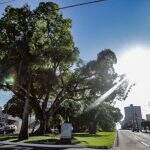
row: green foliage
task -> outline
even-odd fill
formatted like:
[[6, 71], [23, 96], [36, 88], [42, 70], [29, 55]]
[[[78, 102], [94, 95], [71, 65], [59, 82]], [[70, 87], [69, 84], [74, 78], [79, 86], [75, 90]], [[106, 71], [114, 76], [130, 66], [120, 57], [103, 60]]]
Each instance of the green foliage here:
[[65, 122], [67, 121], [68, 122], [72, 122], [75, 116], [77, 116], [77, 114], [81, 113], [82, 106], [81, 105], [80, 101], [69, 100], [65, 100], [64, 102], [63, 100], [63, 104], [62, 102], [59, 110], [60, 115], [63, 117]]
[[13, 67], [18, 74], [19, 72], [19, 66], [21, 61], [24, 61], [34, 69], [38, 67], [48, 67], [52, 69], [61, 62], [61, 65], [69, 64], [76, 60], [78, 54], [78, 50], [74, 46], [74, 44], [70, 29], [71, 29], [71, 19], [64, 19], [62, 15], [57, 10], [51, 11], [52, 10], [59, 7], [55, 3], [49, 2], [47, 3], [40, 3], [38, 9], [31, 11], [27, 5], [21, 8], [17, 8], [7, 7], [5, 11], [4, 15], [0, 20], [0, 52], [1, 64], [4, 68], [5, 65], [5, 72]]
[[96, 133], [94, 132], [98, 130], [109, 131], [113, 131], [115, 127], [115, 124], [121, 120], [122, 119], [122, 115], [119, 108], [116, 108], [110, 104], [106, 103], [103, 103], [98, 106], [90, 110], [86, 111], [85, 111], [81, 114], [80, 114], [74, 119], [73, 123], [75, 127], [77, 126], [76, 130], [79, 131], [89, 131], [90, 133], [91, 129], [93, 132], [91, 133]]
[[22, 118], [24, 103], [24, 101], [19, 99], [14, 96], [4, 105], [4, 113], [8, 112], [6, 113], [10, 114], [15, 117], [18, 116], [16, 117]]
[[[62, 14], [58, 10], [58, 5], [51, 2], [46, 3], [40, 3], [38, 7], [34, 10], [30, 10], [29, 6], [25, 6], [20, 8], [7, 7], [3, 16], [0, 20], [0, 56], [1, 76], [1, 80], [5, 79], [6, 75], [12, 75], [15, 80], [13, 86], [7, 85], [7, 88], [13, 92], [15, 96], [14, 103], [15, 104], [18, 98], [18, 104], [20, 100], [27, 104], [27, 108], [23, 111], [27, 118], [29, 107], [27, 103], [27, 99], [29, 99], [29, 103], [32, 107], [39, 118], [43, 118], [42, 115], [46, 112], [47, 103], [51, 98], [53, 102], [61, 90], [62, 85], [60, 85], [60, 78], [62, 78], [62, 74], [66, 75], [70, 73], [69, 69], [78, 58], [79, 52], [77, 48], [74, 45], [73, 39], [71, 33], [71, 20], [64, 18]], [[40, 101], [43, 101], [41, 108]], [[59, 99], [62, 95], [61, 93]]]

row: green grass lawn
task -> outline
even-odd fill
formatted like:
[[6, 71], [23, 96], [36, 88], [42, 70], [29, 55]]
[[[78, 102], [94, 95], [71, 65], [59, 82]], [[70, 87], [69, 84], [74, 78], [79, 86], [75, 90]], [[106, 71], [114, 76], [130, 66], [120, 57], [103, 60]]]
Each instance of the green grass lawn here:
[[30, 139], [26, 140], [25, 140], [21, 142], [36, 144], [54, 144], [58, 143], [59, 139], [59, 136], [58, 135], [50, 134], [46, 134], [48, 135], [40, 136], [32, 136], [28, 138]]
[[[115, 132], [99, 132], [95, 135], [93, 135], [86, 133], [77, 133], [73, 135], [72, 145], [73, 144], [77, 144], [85, 146], [91, 148], [106, 148], [104, 149], [110, 148], [112, 147], [115, 139]], [[20, 141], [25, 143], [40, 144], [55, 144], [59, 143], [59, 135], [47, 134], [48, 135], [40, 136], [30, 136], [28, 140]], [[0, 141], [7, 141], [14, 142], [18, 142], [17, 137], [17, 135], [12, 136], [6, 135], [1, 135], [0, 137]]]
[[0, 135], [0, 141], [12, 141], [17, 139], [17, 135]]
[[113, 146], [115, 138], [115, 132], [99, 132], [95, 135], [93, 135], [86, 133], [79, 133], [74, 135], [74, 140], [73, 142], [77, 144], [84, 145], [90, 148], [105, 148], [103, 149], [111, 148]]

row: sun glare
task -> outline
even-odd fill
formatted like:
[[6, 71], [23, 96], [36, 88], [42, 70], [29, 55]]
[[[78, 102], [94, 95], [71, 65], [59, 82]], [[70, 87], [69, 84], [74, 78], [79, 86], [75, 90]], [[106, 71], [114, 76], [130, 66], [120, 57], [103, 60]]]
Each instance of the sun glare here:
[[150, 49], [146, 48], [148, 47], [140, 46], [134, 46], [134, 47], [126, 49], [126, 50], [122, 55], [118, 57], [118, 62], [116, 66], [115, 67], [117, 73], [120, 74], [126, 74], [127, 77], [130, 83], [135, 83], [135, 85], [124, 103], [120, 103], [118, 102], [117, 106], [121, 108], [122, 108], [122, 112], [124, 112], [123, 110], [124, 106], [129, 106], [132, 102], [132, 104], [141, 106], [142, 108], [143, 114], [150, 113], [149, 111], [146, 111], [146, 109], [149, 110], [150, 96]]
[[122, 74], [126, 74], [126, 75], [130, 81], [137, 83], [135, 84], [141, 83], [141, 82], [146, 84], [149, 83], [150, 83], [150, 68], [149, 70], [150, 64], [150, 51], [147, 50], [149, 49], [142, 47], [135, 47], [130, 49], [118, 58], [118, 63], [115, 68], [117, 72]]

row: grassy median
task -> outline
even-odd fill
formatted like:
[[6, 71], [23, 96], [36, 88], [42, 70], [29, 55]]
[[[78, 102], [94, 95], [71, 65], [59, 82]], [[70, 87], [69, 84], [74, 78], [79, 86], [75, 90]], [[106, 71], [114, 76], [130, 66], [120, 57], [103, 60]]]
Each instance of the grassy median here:
[[[99, 149], [103, 149], [111, 148], [113, 145], [115, 138], [115, 132], [98, 132], [98, 133], [94, 135], [95, 134], [81, 133], [77, 133], [73, 135], [72, 145], [73, 144], [78, 144], [86, 147]], [[25, 143], [40, 144], [55, 144], [59, 143], [59, 137], [61, 136], [52, 134], [46, 134], [48, 135], [40, 136], [30, 136], [28, 140], [20, 141]], [[18, 142], [17, 137], [17, 135], [11, 136], [5, 135], [1, 135], [0, 137], [0, 141], [7, 141], [14, 142]]]
[[100, 148], [98, 149], [102, 148], [107, 149], [112, 147], [114, 143], [115, 137], [115, 132], [98, 132], [96, 135], [92, 135], [87, 133], [79, 133], [74, 135], [74, 141], [72, 141], [76, 144], [84, 145], [85, 146], [91, 148]]

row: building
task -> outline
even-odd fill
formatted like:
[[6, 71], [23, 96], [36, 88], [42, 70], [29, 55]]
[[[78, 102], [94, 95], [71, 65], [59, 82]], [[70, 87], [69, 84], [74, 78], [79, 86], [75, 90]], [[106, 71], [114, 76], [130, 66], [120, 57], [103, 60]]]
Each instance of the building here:
[[146, 120], [149, 121], [150, 121], [150, 114], [146, 114]]
[[125, 128], [130, 129], [136, 128], [141, 129], [142, 116], [141, 111], [141, 107], [139, 106], [133, 106], [132, 104], [129, 106], [124, 108], [125, 114], [124, 123], [123, 123], [125, 127]]

